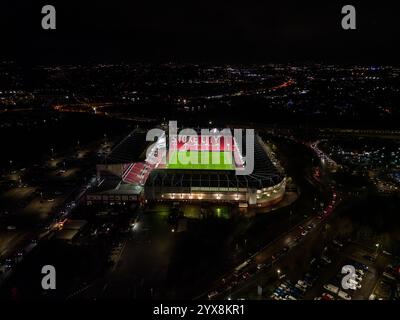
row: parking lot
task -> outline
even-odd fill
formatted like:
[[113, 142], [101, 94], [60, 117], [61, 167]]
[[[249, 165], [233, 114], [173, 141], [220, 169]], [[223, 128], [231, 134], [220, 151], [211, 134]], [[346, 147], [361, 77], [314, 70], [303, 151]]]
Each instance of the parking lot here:
[[[293, 277], [285, 274], [283, 279], [275, 282], [268, 298], [278, 300], [296, 300], [300, 299], [311, 300], [372, 300], [379, 299], [384, 300], [395, 298], [399, 288], [395, 286], [398, 275], [398, 269], [392, 264], [388, 264], [393, 258], [381, 252], [369, 249], [354, 243], [343, 243], [336, 240], [326, 247], [321, 254], [311, 259], [309, 269], [302, 277]], [[341, 271], [344, 266], [353, 266], [355, 270], [355, 274], [348, 282], [351, 288], [345, 289], [343, 286], [343, 280], [347, 273]]]

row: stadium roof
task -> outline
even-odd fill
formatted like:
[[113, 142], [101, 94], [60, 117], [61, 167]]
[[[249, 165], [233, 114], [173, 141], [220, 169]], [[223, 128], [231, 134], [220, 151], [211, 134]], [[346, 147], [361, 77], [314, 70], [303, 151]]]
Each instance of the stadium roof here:
[[150, 144], [150, 142], [146, 141], [146, 133], [135, 130], [132, 132], [116, 146], [112, 150], [105, 160], [106, 164], [126, 164], [135, 162], [143, 160], [145, 157], [146, 146]]
[[91, 189], [91, 190], [89, 194], [117, 194], [121, 195], [125, 194], [127, 195], [138, 194], [142, 191], [141, 187], [132, 184], [121, 182], [121, 179], [111, 179], [109, 178], [102, 181], [101, 184]]

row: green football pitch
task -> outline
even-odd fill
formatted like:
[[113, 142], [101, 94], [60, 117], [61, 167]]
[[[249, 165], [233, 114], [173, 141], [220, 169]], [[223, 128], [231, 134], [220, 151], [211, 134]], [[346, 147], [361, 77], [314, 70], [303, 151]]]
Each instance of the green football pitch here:
[[191, 170], [195, 169], [212, 170], [234, 170], [235, 168], [231, 152], [223, 152], [201, 151], [173, 151], [170, 155], [167, 167], [169, 169], [187, 169]]

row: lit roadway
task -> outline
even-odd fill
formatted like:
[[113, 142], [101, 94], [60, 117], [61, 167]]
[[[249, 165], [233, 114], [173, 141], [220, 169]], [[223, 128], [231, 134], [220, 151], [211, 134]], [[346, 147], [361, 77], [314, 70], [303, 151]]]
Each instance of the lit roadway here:
[[[341, 201], [340, 199], [332, 200], [323, 211], [318, 214], [306, 219], [301, 223], [297, 225], [287, 232], [266, 246], [247, 260], [251, 262], [239, 271], [234, 270], [220, 278], [212, 288], [206, 293], [204, 293], [196, 298], [203, 299], [208, 299], [208, 294], [218, 292], [218, 294], [213, 295], [213, 298], [221, 299], [226, 298], [236, 298], [239, 293], [247, 288], [258, 285], [261, 278], [266, 278], [272, 274], [277, 272], [278, 268], [273, 268], [281, 261], [296, 247], [301, 244], [308, 235], [322, 229], [335, 208]], [[261, 266], [260, 271], [256, 266]]]

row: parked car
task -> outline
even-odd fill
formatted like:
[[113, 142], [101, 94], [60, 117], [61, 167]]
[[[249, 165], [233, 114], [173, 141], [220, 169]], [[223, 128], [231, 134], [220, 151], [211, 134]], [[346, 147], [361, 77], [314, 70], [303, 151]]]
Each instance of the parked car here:
[[338, 295], [341, 298], [345, 300], [351, 300], [351, 296], [347, 293], [341, 290], [339, 290]]
[[321, 258], [326, 264], [330, 264], [332, 262], [331, 259], [330, 260], [327, 256], [323, 255], [322, 254]]
[[343, 246], [344, 245], [340, 242], [336, 240], [333, 240], [333, 244], [334, 244], [339, 247], [342, 248]]
[[296, 283], [298, 284], [306, 289], [308, 286], [305, 281], [300, 280]]
[[356, 274], [362, 276], [365, 274], [363, 270], [359, 269], [356, 269]]
[[218, 292], [217, 291], [213, 291], [208, 294], [208, 299], [211, 299], [218, 295]]
[[356, 281], [361, 282], [363, 280], [362, 276], [361, 276], [356, 273], [354, 276]]
[[339, 288], [331, 284], [325, 284], [324, 286], [324, 290], [325, 289], [330, 292], [336, 294], [338, 294], [339, 290]]
[[297, 288], [303, 293], [305, 293], [306, 289], [306, 288], [302, 286], [297, 283], [295, 286]]
[[264, 268], [265, 266], [265, 264], [261, 263], [263, 264], [258, 264], [257, 267], [258, 270], [260, 270]]
[[323, 293], [322, 296], [322, 300], [335, 300], [335, 299], [332, 295], [327, 293]]
[[270, 297], [271, 299], [276, 300], [282, 300], [278, 294], [274, 292]]

